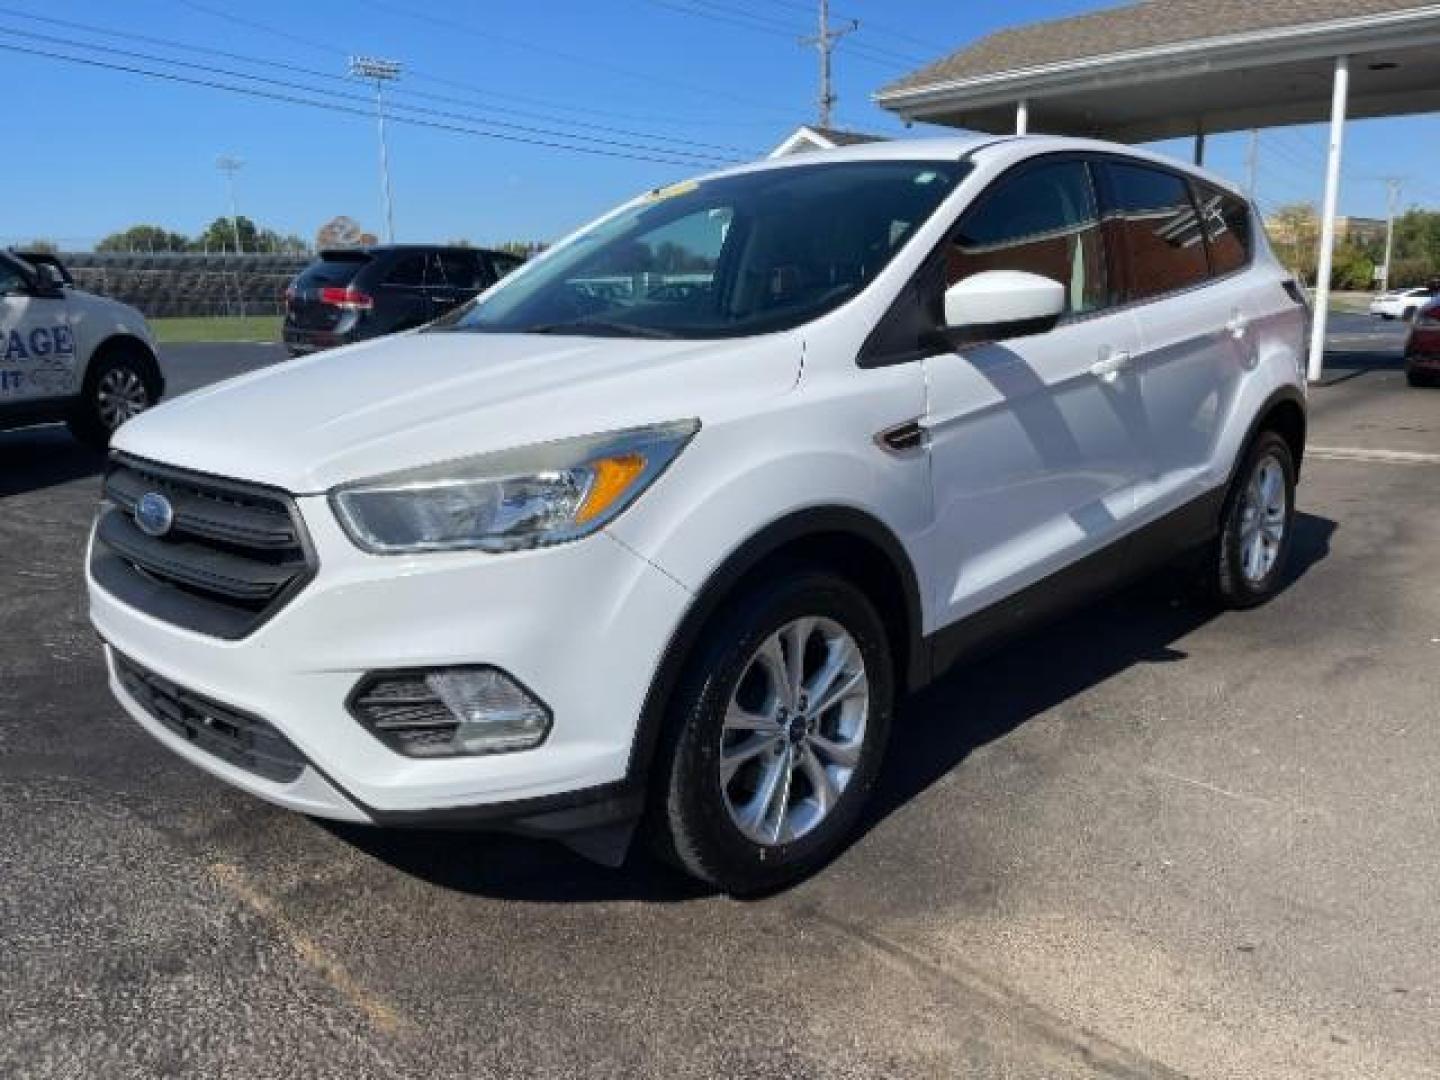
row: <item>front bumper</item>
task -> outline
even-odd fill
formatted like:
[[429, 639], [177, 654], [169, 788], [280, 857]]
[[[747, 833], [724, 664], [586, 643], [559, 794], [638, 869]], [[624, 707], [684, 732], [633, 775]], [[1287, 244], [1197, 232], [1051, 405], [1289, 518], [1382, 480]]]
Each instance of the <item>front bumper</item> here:
[[[341, 532], [322, 496], [296, 500], [318, 554], [320, 572], [294, 599], [250, 635], [234, 642], [190, 632], [130, 608], [89, 580], [91, 620], [107, 645], [112, 691], [137, 722], [176, 753], [232, 784], [271, 802], [316, 816], [382, 824], [503, 824], [527, 831], [526, 820], [544, 818], [585, 827], [634, 804], [628, 774], [632, 745], [650, 681], [691, 597], [677, 583], [604, 532], [569, 545], [497, 556], [465, 553], [410, 557], [373, 556], [358, 551]], [[383, 745], [350, 715], [345, 700], [364, 675], [378, 671], [476, 664], [501, 667], [533, 691], [554, 713], [553, 729], [541, 747], [514, 753], [428, 760], [405, 757]], [[290, 782], [266, 779], [198, 746], [148, 713], [117, 676], [115, 652], [181, 688], [271, 724], [302, 754], [307, 766]]]

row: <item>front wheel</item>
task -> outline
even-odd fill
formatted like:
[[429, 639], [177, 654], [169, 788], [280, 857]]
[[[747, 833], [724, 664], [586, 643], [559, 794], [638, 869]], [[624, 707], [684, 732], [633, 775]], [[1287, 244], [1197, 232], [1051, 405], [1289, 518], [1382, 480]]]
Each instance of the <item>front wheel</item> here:
[[802, 878], [835, 856], [853, 831], [877, 777], [889, 731], [894, 693], [891, 653], [882, 622], [868, 598], [848, 581], [827, 572], [803, 570], [767, 581], [731, 606], [708, 632], [668, 711], [671, 733], [660, 771], [655, 826], [662, 851], [689, 873], [728, 892], [742, 895], [773, 890]]
[[155, 383], [146, 360], [138, 350], [114, 351], [96, 361], [87, 374], [80, 399], [69, 423], [70, 430], [80, 440], [101, 449], [105, 448], [114, 432], [125, 422], [154, 405], [157, 396]]
[[1295, 502], [1295, 466], [1289, 444], [1274, 431], [1262, 431], [1254, 442], [1227, 496], [1222, 528], [1212, 563], [1214, 590], [1226, 607], [1247, 608], [1265, 602], [1278, 591], [1291, 545]]

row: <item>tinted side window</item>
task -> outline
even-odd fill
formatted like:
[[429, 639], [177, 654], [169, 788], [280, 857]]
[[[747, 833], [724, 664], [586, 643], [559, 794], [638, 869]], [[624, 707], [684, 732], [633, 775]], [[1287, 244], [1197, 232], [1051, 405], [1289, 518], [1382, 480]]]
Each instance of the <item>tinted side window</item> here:
[[1186, 183], [1180, 176], [1147, 166], [1106, 162], [1112, 205], [1107, 207], [1107, 223], [1117, 232], [1118, 242], [1128, 261], [1128, 299], [1137, 300], [1202, 284], [1208, 277], [1207, 257], [1196, 212]]
[[440, 252], [438, 256], [441, 278], [439, 282], [454, 288], [463, 289], [477, 289], [483, 286], [478, 258], [472, 253], [464, 252]]
[[1104, 252], [1098, 212], [1086, 164], [1079, 161], [1062, 161], [1029, 168], [1017, 176], [1002, 178], [965, 213], [946, 253], [945, 277], [947, 286], [979, 272], [994, 270], [1020, 270], [1047, 277], [1066, 286], [1070, 313], [1091, 311], [1107, 305]]
[[524, 263], [520, 258], [506, 254], [490, 253], [489, 258], [496, 278], [503, 278]]
[[384, 284], [403, 286], [419, 286], [424, 284], [426, 256], [418, 254], [403, 256], [397, 260], [386, 275]]
[[1239, 270], [1250, 261], [1252, 246], [1251, 224], [1248, 204], [1243, 199], [1207, 184], [1198, 183], [1196, 189], [1209, 246], [1212, 274], [1219, 276]]
[[20, 292], [25, 285], [25, 279], [19, 267], [12, 265], [8, 259], [0, 259], [0, 295], [10, 294]]

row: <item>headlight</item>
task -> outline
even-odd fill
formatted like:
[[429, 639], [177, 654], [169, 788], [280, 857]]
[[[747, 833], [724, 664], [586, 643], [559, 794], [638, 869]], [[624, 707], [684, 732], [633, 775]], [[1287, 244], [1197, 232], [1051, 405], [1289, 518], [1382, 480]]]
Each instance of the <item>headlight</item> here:
[[700, 427], [696, 419], [607, 434], [564, 440], [399, 473], [338, 488], [329, 496], [337, 518], [354, 543], [367, 552], [387, 554], [465, 550], [502, 552], [566, 542], [593, 533], [620, 514], [664, 471]]

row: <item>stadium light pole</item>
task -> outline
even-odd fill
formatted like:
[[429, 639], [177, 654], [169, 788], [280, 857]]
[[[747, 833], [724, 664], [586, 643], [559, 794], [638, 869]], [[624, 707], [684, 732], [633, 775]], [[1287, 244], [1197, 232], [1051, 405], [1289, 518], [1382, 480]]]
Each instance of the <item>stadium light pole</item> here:
[[384, 87], [385, 83], [399, 80], [402, 65], [397, 61], [363, 56], [351, 56], [349, 66], [351, 75], [374, 82], [376, 97], [376, 110], [379, 139], [381, 182], [388, 243], [394, 243], [393, 210], [385, 128]]
[[[244, 165], [243, 160], [232, 155], [219, 155], [216, 160], [216, 167], [226, 175], [229, 201], [230, 217], [237, 255], [244, 254], [239, 227], [235, 189], [235, 175]], [[245, 318], [245, 308], [243, 288], [237, 288], [240, 318]]]

